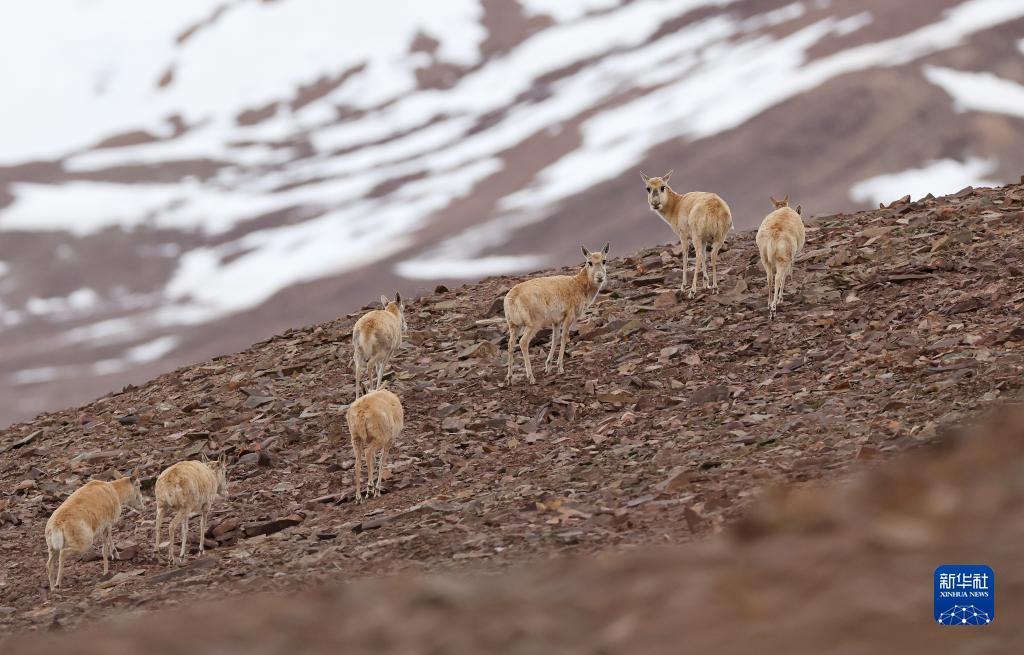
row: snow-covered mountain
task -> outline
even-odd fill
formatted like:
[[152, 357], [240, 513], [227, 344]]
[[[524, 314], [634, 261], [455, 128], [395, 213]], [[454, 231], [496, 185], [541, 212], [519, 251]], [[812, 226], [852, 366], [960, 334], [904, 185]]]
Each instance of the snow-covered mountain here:
[[675, 188], [717, 190], [731, 203], [739, 228], [753, 227], [768, 210], [767, 195], [788, 193], [812, 213], [831, 213], [889, 200], [1017, 179], [1024, 167], [1024, 3], [1019, 0], [492, 0], [396, 1], [385, 5], [341, 0], [54, 0], [0, 7], [0, 78], [6, 102], [0, 129], [0, 423], [89, 397], [192, 360], [231, 350], [276, 331], [343, 313], [398, 289], [410, 294], [446, 282], [574, 262], [580, 241], [625, 251], [673, 237], [646, 208], [636, 168], [672, 169]]

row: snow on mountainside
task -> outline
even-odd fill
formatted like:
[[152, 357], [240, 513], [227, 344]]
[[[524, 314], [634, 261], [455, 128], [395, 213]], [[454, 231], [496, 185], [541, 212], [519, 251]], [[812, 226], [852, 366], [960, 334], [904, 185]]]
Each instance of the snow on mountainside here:
[[411, 292], [442, 282], [528, 270], [563, 262], [583, 242], [611, 241], [621, 251], [671, 239], [666, 227], [645, 209], [635, 168], [675, 168], [678, 187], [715, 189], [732, 204], [738, 228], [751, 228], [763, 216], [768, 193], [790, 193], [807, 207], [853, 208], [897, 197], [1015, 179], [1024, 167], [1022, 135], [1024, 3], [1007, 0], [945, 0], [893, 3], [882, 0], [559, 0], [456, 0], [373, 4], [327, 0], [185, 0], [173, 3], [65, 0], [58, 4], [20, 3], [0, 11], [0, 75], [8, 102], [0, 140], [0, 423], [87, 397], [199, 357], [234, 349], [276, 330], [338, 315], [396, 288]]

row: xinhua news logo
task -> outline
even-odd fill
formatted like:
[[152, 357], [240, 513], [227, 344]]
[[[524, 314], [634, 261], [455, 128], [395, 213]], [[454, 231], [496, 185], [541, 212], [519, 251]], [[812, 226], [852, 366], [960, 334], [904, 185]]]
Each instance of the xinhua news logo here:
[[991, 623], [995, 617], [994, 606], [995, 576], [992, 569], [985, 565], [943, 565], [936, 569], [934, 575], [934, 618], [938, 624], [950, 626], [982, 626]]

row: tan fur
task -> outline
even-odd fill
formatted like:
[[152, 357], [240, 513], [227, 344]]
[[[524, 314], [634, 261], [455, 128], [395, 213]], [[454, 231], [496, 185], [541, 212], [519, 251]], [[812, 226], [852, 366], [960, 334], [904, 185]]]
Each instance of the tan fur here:
[[[380, 496], [382, 476], [388, 460], [391, 446], [403, 428], [404, 424], [404, 411], [400, 401], [396, 395], [385, 387], [371, 392], [354, 401], [347, 411], [346, 418], [351, 438], [355, 461], [354, 469], [356, 489], [355, 493], [357, 501], [362, 501], [361, 484], [362, 473], [361, 468], [364, 458], [368, 471], [366, 498]], [[378, 452], [380, 455], [376, 481], [374, 481], [374, 461]]]
[[[46, 567], [50, 590], [61, 588], [66, 554], [81, 554], [91, 547], [97, 537], [102, 538], [103, 574], [109, 573], [109, 558], [118, 556], [112, 537], [112, 529], [118, 522], [124, 505], [141, 509], [143, 502], [139, 482], [127, 477], [110, 482], [92, 480], [71, 494], [53, 513], [47, 521], [44, 532], [48, 553]], [[54, 573], [55, 559], [58, 568]]]
[[[667, 185], [672, 171], [660, 177], [650, 177], [641, 171], [650, 208], [666, 222], [679, 238], [683, 249], [683, 276], [682, 289], [686, 291], [688, 268], [689, 242], [693, 243], [695, 251], [694, 278], [689, 294], [690, 298], [696, 294], [698, 282], [698, 269], [703, 275], [705, 288], [712, 288], [716, 294], [718, 289], [717, 266], [718, 255], [732, 226], [731, 210], [722, 198], [711, 192], [692, 192], [681, 194], [675, 192]], [[712, 273], [709, 281], [705, 251], [706, 246], [711, 248], [710, 258], [712, 267]]]
[[564, 275], [535, 278], [515, 285], [504, 297], [504, 311], [508, 329], [508, 362], [506, 383], [511, 383], [513, 375], [514, 345], [520, 332], [519, 345], [523, 356], [527, 380], [532, 384], [536, 383], [529, 356], [529, 344], [540, 329], [547, 326], [552, 326], [551, 344], [544, 371], [549, 373], [556, 343], [559, 343], [558, 372], [564, 374], [564, 353], [570, 329], [594, 300], [607, 279], [605, 258], [609, 248], [607, 243], [602, 251], [592, 253], [584, 247], [583, 252], [586, 262], [575, 276]]
[[372, 378], [374, 368], [376, 368], [377, 378], [375, 389], [381, 387], [386, 365], [401, 346], [403, 333], [407, 330], [404, 315], [404, 306], [400, 294], [396, 294], [396, 301], [390, 301], [383, 295], [381, 299], [384, 309], [371, 311], [361, 317], [354, 326], [352, 337], [356, 399], [362, 395], [362, 378], [364, 369], [368, 374], [367, 389]]
[[157, 479], [155, 487], [156, 511], [154, 551], [159, 551], [163, 515], [173, 510], [174, 516], [169, 525], [168, 561], [174, 563], [174, 543], [176, 528], [181, 525], [181, 547], [178, 559], [184, 559], [187, 551], [188, 519], [191, 514], [198, 513], [200, 517], [199, 540], [199, 553], [204, 553], [204, 542], [208, 516], [212, 505], [218, 496], [227, 496], [226, 460], [223, 456], [215, 463], [188, 461], [179, 462], [165, 469]]
[[780, 202], [771, 197], [771, 202], [776, 209], [765, 217], [756, 235], [756, 240], [762, 265], [766, 272], [769, 309], [769, 316], [773, 317], [782, 298], [785, 281], [790, 274], [796, 257], [805, 244], [805, 229], [799, 213], [788, 207], [788, 195]]

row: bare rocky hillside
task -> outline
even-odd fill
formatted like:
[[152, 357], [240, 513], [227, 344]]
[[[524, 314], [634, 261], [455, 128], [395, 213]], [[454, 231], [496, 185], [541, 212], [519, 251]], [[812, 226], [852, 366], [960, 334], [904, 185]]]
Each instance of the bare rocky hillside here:
[[[891, 655], [920, 652], [1004, 654], [1021, 651], [1024, 633], [1017, 619], [1021, 612], [1024, 483], [1024, 415], [1005, 415], [916, 456], [902, 457], [847, 484], [811, 489], [757, 503], [751, 515], [724, 536], [677, 548], [642, 548], [609, 557], [561, 559], [495, 576], [420, 576], [328, 586], [290, 596], [265, 595], [92, 628], [71, 635], [13, 639], [8, 646], [22, 654], [114, 655], [157, 651], [170, 654], [243, 652], [264, 655], [356, 653], [651, 653], [678, 653], [682, 643], [688, 651], [743, 655], [755, 650], [766, 655], [841, 655], [864, 652]], [[997, 574], [996, 620], [983, 627], [943, 627], [932, 624], [932, 573], [938, 563], [986, 562]]]
[[[351, 456], [341, 416], [353, 393], [348, 336], [356, 315], [284, 333], [236, 354], [189, 366], [79, 408], [48, 414], [0, 432], [0, 625], [5, 632], [64, 628], [133, 612], [258, 591], [291, 592], [316, 584], [414, 571], [489, 572], [559, 556], [614, 552], [701, 539], [736, 521], [766, 488], [820, 484], [938, 440], [953, 427], [1017, 393], [1024, 369], [1024, 329], [1019, 324], [1024, 298], [1024, 186], [1012, 185], [848, 215], [809, 218], [807, 245], [778, 318], [767, 321], [766, 296], [751, 232], [734, 233], [722, 258], [723, 294], [686, 299], [676, 292], [682, 275], [671, 245], [611, 260], [609, 283], [570, 343], [564, 376], [539, 375], [539, 386], [502, 388], [503, 330], [484, 320], [495, 316], [501, 295], [519, 278], [493, 278], [471, 286], [428, 294], [407, 306], [410, 332], [390, 383], [406, 406], [406, 423], [384, 497], [359, 505], [351, 502]], [[126, 515], [115, 535], [123, 558], [104, 581], [96, 561], [70, 563], [63, 594], [50, 597], [45, 587], [42, 529], [46, 518], [68, 493], [89, 478], [137, 468], [150, 483], [163, 467], [183, 458], [225, 452], [231, 457], [231, 498], [215, 507], [206, 557], [171, 570], [151, 554], [153, 509]], [[545, 340], [537, 340], [533, 362], [540, 364]], [[894, 539], [915, 538], [896, 529]]]

